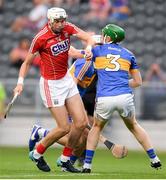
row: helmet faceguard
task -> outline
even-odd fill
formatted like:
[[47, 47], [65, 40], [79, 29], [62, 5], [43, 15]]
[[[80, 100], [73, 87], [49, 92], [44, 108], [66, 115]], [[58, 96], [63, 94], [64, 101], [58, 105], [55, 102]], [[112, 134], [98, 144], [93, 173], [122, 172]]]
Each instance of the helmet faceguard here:
[[119, 26], [118, 26], [114, 24], [109, 24], [105, 26], [102, 30], [102, 31], [104, 38], [104, 43], [107, 36], [111, 38], [111, 42], [115, 43], [120, 42], [125, 38], [125, 33], [124, 29]]
[[53, 7], [53, 8], [48, 9], [47, 13], [47, 17], [50, 21], [52, 24], [54, 21], [55, 20], [66, 19], [67, 17], [66, 11], [62, 8]]

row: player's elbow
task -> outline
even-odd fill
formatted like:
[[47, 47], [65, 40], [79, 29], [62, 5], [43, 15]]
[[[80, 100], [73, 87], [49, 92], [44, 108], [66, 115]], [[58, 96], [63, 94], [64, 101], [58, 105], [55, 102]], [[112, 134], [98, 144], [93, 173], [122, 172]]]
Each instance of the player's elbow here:
[[131, 87], [135, 88], [141, 86], [142, 84], [142, 78], [140, 72], [139, 71], [137, 72], [132, 73]]
[[136, 87], [138, 87], [142, 85], [142, 79], [140, 79], [136, 81], [135, 82]]

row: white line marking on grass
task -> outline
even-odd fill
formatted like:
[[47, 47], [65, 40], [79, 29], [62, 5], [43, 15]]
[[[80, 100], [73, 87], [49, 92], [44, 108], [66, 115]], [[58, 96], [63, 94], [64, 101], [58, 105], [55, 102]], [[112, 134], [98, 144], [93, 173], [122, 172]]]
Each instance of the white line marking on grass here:
[[39, 177], [43, 176], [48, 177], [59, 177], [57, 176], [63, 177], [65, 177], [72, 176], [70, 177], [78, 175], [79, 176], [88, 176], [86, 175], [92, 176], [96, 176], [103, 175], [98, 173], [94, 173], [86, 174], [88, 173], [82, 174], [81, 173], [79, 174], [74, 173], [76, 174], [72, 173], [74, 174], [59, 174], [59, 175], [55, 173], [56, 174], [38, 174], [34, 175], [30, 174], [26, 174], [20, 175], [22, 174], [12, 175], [0, 175], [0, 179], [3, 178], [8, 178], [15, 177], [19, 178], [24, 177]]

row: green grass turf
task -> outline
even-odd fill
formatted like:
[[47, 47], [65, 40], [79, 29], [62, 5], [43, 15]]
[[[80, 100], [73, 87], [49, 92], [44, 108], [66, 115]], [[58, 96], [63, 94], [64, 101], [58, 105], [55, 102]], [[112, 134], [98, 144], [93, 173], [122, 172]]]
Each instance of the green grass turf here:
[[0, 147], [0, 179], [166, 179], [166, 152], [159, 152], [159, 156], [162, 161], [163, 167], [161, 170], [157, 170], [153, 169], [149, 166], [149, 161], [147, 157], [144, 152], [133, 151], [129, 151], [128, 157], [120, 160], [119, 159], [115, 159], [109, 151], [105, 149], [100, 149], [96, 151], [95, 157], [93, 163], [93, 172], [90, 174], [74, 174], [60, 171], [60, 168], [56, 167], [55, 163], [58, 156], [60, 155], [61, 149], [55, 149], [53, 148], [49, 149], [45, 156], [45, 158], [50, 165], [52, 171], [48, 173], [40, 172], [32, 161], [28, 159], [28, 148], [12, 148]]

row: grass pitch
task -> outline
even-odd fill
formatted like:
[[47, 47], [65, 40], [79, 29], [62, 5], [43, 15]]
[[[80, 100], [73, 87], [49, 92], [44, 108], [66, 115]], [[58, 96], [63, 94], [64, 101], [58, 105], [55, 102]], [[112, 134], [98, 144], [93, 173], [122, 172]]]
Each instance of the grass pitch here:
[[56, 167], [56, 160], [61, 153], [61, 149], [57, 149], [53, 148], [48, 150], [46, 154], [45, 158], [49, 164], [52, 170], [51, 172], [47, 173], [42, 172], [38, 170], [34, 163], [28, 158], [28, 148], [16, 148], [10, 147], [8, 148], [4, 147], [0, 147], [0, 179], [166, 179], [166, 152], [162, 152], [158, 153], [163, 165], [162, 169], [158, 170], [152, 169], [149, 165], [149, 160], [144, 152], [133, 151], [129, 151], [128, 157], [120, 160], [119, 159], [115, 159], [109, 151], [105, 149], [100, 149], [96, 151], [94, 160], [93, 161], [93, 170], [91, 174], [76, 174], [64, 172], [61, 172], [60, 168]]

